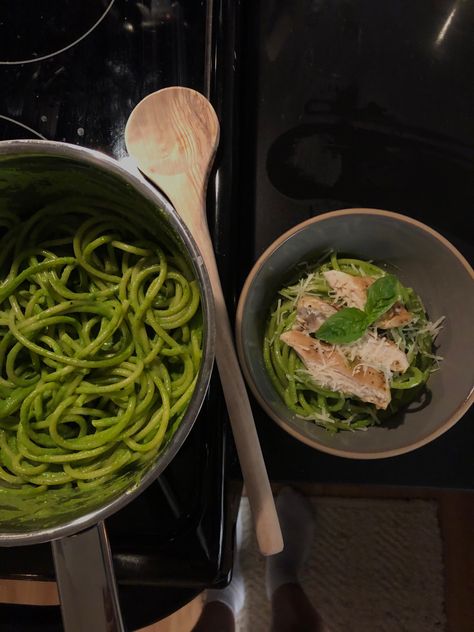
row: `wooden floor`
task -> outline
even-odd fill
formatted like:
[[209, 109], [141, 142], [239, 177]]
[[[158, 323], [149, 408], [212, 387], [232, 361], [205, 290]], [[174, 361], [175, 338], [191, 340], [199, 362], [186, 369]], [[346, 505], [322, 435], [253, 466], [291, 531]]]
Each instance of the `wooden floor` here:
[[[420, 489], [368, 487], [312, 485], [299, 485], [302, 492], [308, 495], [375, 498], [417, 498], [434, 499], [438, 501], [440, 510], [440, 522], [443, 541], [445, 564], [446, 609], [448, 622], [448, 632], [474, 632], [474, 492], [455, 492]], [[49, 605], [59, 603], [55, 583], [11, 581], [0, 581], [0, 602]], [[172, 616], [151, 626], [142, 629], [142, 632], [189, 632], [197, 620], [201, 609], [201, 598], [197, 598]]]

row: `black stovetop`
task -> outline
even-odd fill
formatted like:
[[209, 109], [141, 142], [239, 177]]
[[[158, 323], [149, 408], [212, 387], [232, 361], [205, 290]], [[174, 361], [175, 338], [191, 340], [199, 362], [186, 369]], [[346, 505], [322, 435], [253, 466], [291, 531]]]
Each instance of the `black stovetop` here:
[[42, 138], [67, 142], [102, 150], [118, 159], [125, 155], [123, 132], [126, 121], [133, 106], [147, 94], [168, 85], [185, 85], [203, 91], [205, 76], [206, 3], [145, 0], [38, 0], [26, 3], [15, 0], [4, 0], [0, 10], [0, 137], [4, 140], [8, 138]]
[[[42, 136], [102, 149], [121, 160], [125, 155], [121, 132], [129, 112], [143, 95], [166, 85], [184, 84], [210, 94], [222, 126], [217, 168], [209, 194], [210, 223], [229, 306], [234, 305], [243, 281], [258, 255], [282, 232], [300, 221], [327, 210], [355, 206], [386, 208], [414, 216], [440, 230], [472, 261], [474, 253], [472, 210], [474, 206], [474, 38], [474, 9], [470, 3], [440, 0], [428, 6], [408, 0], [379, 3], [369, 0], [182, 0], [116, 0], [97, 28], [74, 46], [40, 62], [0, 66], [0, 137]], [[152, 599], [168, 603], [170, 611], [193, 595], [197, 586], [225, 579], [229, 566], [230, 520], [223, 520], [223, 531], [214, 530], [238, 494], [225, 493], [228, 471], [226, 425], [220, 424], [224, 407], [215, 381], [205, 408], [181, 454], [165, 473], [166, 490], [157, 483], [141, 500], [140, 511], [125, 510], [111, 529], [125, 615], [133, 624], [153, 619]], [[356, 462], [319, 453], [285, 434], [254, 404], [258, 429], [271, 478], [275, 481], [430, 486], [474, 489], [474, 409], [438, 440], [410, 454], [374, 462]], [[43, 56], [53, 51], [49, 44], [65, 49], [64, 33], [77, 39], [108, 9], [108, 0], [81, 2], [81, 18], [75, 17], [75, 0], [42, 1], [52, 15], [67, 16], [69, 26], [52, 25], [50, 40], [4, 26], [0, 15], [0, 54], [21, 61], [22, 41], [29, 40], [29, 55]], [[180, 460], [189, 455], [200, 472], [190, 487], [182, 486]], [[10, 608], [8, 615], [17, 627], [1, 627], [4, 616], [0, 609], [0, 631], [39, 629], [26, 627], [24, 609]], [[5, 15], [17, 14], [18, 26], [24, 25], [19, 2], [11, 0]], [[182, 505], [181, 517], [173, 518], [174, 501], [166, 500], [169, 488]], [[49, 21], [41, 11], [31, 19], [32, 32]], [[211, 16], [215, 28], [205, 47], [206, 17]], [[181, 592], [161, 586], [183, 578]], [[43, 548], [43, 568], [47, 568], [49, 551]], [[140, 546], [130, 534], [140, 533]], [[195, 502], [200, 492], [207, 502]], [[190, 555], [184, 543], [190, 535]]]
[[[219, 4], [186, 0], [38, 0], [29, 3], [7, 0], [0, 5], [0, 139], [35, 138], [62, 141], [100, 150], [127, 164], [123, 133], [128, 114], [145, 95], [168, 85], [186, 85], [210, 96], [219, 114], [223, 103], [216, 83], [220, 80], [211, 64], [219, 36]], [[106, 521], [116, 570], [125, 622], [130, 629], [144, 626], [177, 609], [205, 587], [227, 582], [232, 562], [232, 534], [240, 488], [237, 480], [234, 488], [228, 470], [235, 467], [235, 457], [218, 380], [214, 374], [208, 397], [187, 441], [161, 477], [136, 500]], [[49, 544], [0, 550], [0, 578], [53, 579], [54, 574]], [[0, 605], [0, 630], [56, 630], [61, 628], [58, 609]], [[226, 241], [225, 231], [220, 220], [223, 193], [211, 184], [209, 196], [209, 214], [216, 242]], [[229, 151], [222, 142], [216, 169], [221, 181], [228, 179]]]

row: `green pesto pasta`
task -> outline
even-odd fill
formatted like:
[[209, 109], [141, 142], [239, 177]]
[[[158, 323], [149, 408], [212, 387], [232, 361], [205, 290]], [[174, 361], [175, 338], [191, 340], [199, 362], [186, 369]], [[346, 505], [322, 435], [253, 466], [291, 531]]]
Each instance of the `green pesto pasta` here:
[[201, 361], [203, 333], [199, 286], [177, 248], [160, 246], [146, 238], [147, 228], [134, 221], [126, 222], [106, 209], [72, 200], [66, 200], [41, 208], [26, 221], [20, 221], [14, 213], [2, 212], [0, 218], [0, 439], [0, 487], [26, 492], [39, 491], [58, 486], [86, 489], [100, 486], [125, 469], [154, 458], [164, 447], [182, 420], [195, 386]]
[[[366, 315], [365, 332], [376, 340], [393, 345], [404, 354], [408, 364], [403, 373], [392, 372], [385, 374], [389, 401], [388, 406], [383, 410], [349, 393], [322, 386], [310, 371], [296, 351], [280, 337], [287, 332], [302, 330], [298, 318], [298, 307], [301, 297], [315, 297], [330, 305], [330, 309], [339, 314], [344, 305], [338, 305], [334, 290], [328, 283], [325, 273], [335, 271], [366, 279], [375, 280], [389, 277], [387, 271], [369, 262], [357, 259], [340, 257], [332, 253], [300, 275], [294, 283], [280, 289], [278, 296], [272, 307], [266, 324], [263, 346], [263, 356], [266, 370], [275, 389], [288, 408], [298, 416], [321, 426], [330, 432], [345, 430], [363, 430], [373, 425], [383, 423], [408, 404], [418, 399], [424, 390], [430, 374], [437, 368], [440, 358], [434, 352], [434, 341], [442, 325], [443, 317], [435, 322], [430, 322], [421, 300], [412, 289], [404, 286], [392, 275], [393, 282], [397, 284], [397, 305], [402, 305], [411, 316], [410, 321], [403, 325], [385, 329], [377, 328], [377, 323]], [[350, 345], [329, 344], [323, 339], [316, 344], [322, 343], [327, 352], [325, 357], [330, 358], [334, 350], [350, 351]], [[347, 361], [347, 367], [355, 372], [360, 369], [361, 360], [353, 357], [353, 362]], [[365, 314], [361, 305], [356, 311], [361, 317]], [[311, 341], [318, 333], [309, 333]]]

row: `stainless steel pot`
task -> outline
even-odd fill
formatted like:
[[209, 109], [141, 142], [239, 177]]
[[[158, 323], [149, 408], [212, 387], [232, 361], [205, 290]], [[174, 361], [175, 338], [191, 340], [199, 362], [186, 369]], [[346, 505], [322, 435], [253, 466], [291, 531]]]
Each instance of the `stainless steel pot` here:
[[0, 209], [4, 204], [8, 209], [27, 214], [43, 203], [71, 196], [85, 195], [109, 204], [115, 200], [130, 208], [130, 222], [139, 216], [148, 223], [151, 238], [170, 240], [179, 247], [191, 266], [200, 286], [204, 326], [203, 358], [194, 394], [179, 428], [159, 456], [140, 470], [117, 476], [111, 484], [93, 493], [78, 492], [73, 496], [52, 489], [37, 497], [15, 497], [10, 490], [6, 501], [0, 488], [0, 546], [19, 546], [51, 541], [61, 604], [64, 626], [68, 632], [90, 630], [115, 632], [123, 629], [110, 551], [103, 520], [130, 502], [157, 478], [174, 457], [188, 434], [198, 414], [207, 390], [214, 358], [214, 326], [212, 294], [206, 270], [195, 242], [176, 212], [164, 196], [139, 177], [122, 168], [118, 162], [98, 152], [58, 142], [26, 140], [0, 142]]

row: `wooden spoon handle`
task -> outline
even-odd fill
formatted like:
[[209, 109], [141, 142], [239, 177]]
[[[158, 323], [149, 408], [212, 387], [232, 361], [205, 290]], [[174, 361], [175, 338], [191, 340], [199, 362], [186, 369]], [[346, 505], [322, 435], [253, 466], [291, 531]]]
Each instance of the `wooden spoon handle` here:
[[207, 229], [202, 231], [197, 241], [201, 248], [201, 252], [210, 278], [215, 304], [216, 334], [216, 358], [234, 438], [239, 458], [254, 522], [257, 541], [262, 555], [270, 555], [280, 552], [283, 547], [283, 541], [273, 497], [259, 441], [247, 392], [235, 351], [232, 334], [211, 240]]
[[265, 555], [277, 554], [283, 547], [282, 535], [250, 404], [233, 343], [233, 338], [206, 219], [205, 198], [208, 177], [218, 143], [219, 125], [216, 114], [207, 99], [193, 90], [180, 87], [170, 87], [149, 95], [132, 111], [125, 133], [128, 151], [136, 158], [140, 168], [152, 181], [166, 193], [191, 232], [200, 250], [209, 275], [215, 302], [216, 338], [216, 359], [255, 526], [260, 551]]
[[167, 176], [161, 174], [158, 181], [152, 172], [151, 177], [168, 195], [177, 211], [184, 220], [193, 236], [199, 248], [210, 279], [215, 305], [216, 337], [216, 358], [223, 390], [254, 523], [259, 549], [263, 555], [271, 555], [280, 552], [284, 546], [278, 518], [247, 392], [235, 350], [229, 319], [205, 214], [205, 199], [202, 182], [206, 180], [197, 169], [190, 169], [187, 173]]

